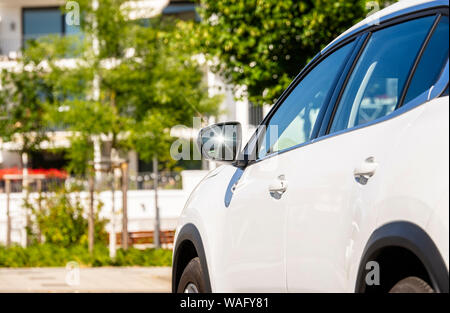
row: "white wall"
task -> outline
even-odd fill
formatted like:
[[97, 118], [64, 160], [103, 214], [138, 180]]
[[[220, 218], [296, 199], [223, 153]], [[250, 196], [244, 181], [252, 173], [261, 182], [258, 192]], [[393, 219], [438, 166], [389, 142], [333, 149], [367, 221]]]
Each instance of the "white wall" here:
[[17, 6], [10, 7], [10, 6], [5, 7], [0, 5], [0, 54], [5, 55], [9, 55], [10, 52], [19, 50], [21, 46], [22, 31], [21, 22], [21, 7]]
[[[129, 231], [150, 230], [154, 229], [155, 216], [154, 197], [154, 190], [134, 190], [128, 192], [128, 218], [129, 222], [128, 227]], [[175, 229], [178, 217], [180, 214], [189, 195], [189, 193], [183, 190], [158, 190], [158, 198], [161, 220], [161, 229]], [[25, 212], [22, 206], [23, 201], [21, 193], [12, 193], [10, 197], [10, 208], [12, 223], [12, 242], [18, 243], [24, 245], [25, 235]], [[97, 195], [96, 199], [104, 203], [100, 216], [112, 220], [112, 193], [107, 191]], [[6, 194], [0, 194], [0, 243], [6, 243]], [[118, 190], [115, 194], [115, 226], [116, 231], [120, 231], [122, 223], [122, 193]], [[88, 192], [84, 192], [79, 195], [86, 209], [88, 207], [89, 199]], [[37, 194], [31, 194], [29, 199], [36, 199]], [[110, 231], [110, 225], [107, 225], [107, 230]]]
[[206, 170], [186, 170], [181, 172], [183, 189], [190, 193], [197, 185], [206, 175], [209, 172]]
[[3, 150], [1, 148], [2, 146], [0, 142], [0, 168], [13, 168], [15, 167], [20, 168], [21, 166], [21, 158], [19, 153], [13, 151]]
[[[186, 182], [181, 190], [158, 190], [158, 201], [160, 210], [161, 224], [161, 229], [166, 230], [170, 230], [175, 229], [178, 218], [192, 190], [205, 175], [208, 171], [187, 171], [182, 173], [183, 178]], [[128, 192], [128, 227], [129, 231], [153, 230], [155, 221], [154, 190], [132, 190]], [[13, 243], [25, 244], [25, 212], [22, 206], [23, 201], [21, 193], [12, 193], [10, 196], [10, 209], [12, 221], [12, 228], [11, 237]], [[96, 195], [96, 200], [100, 200], [103, 204], [103, 207], [100, 216], [112, 220], [112, 194], [109, 190]], [[0, 244], [6, 243], [6, 194], [0, 194]], [[116, 191], [115, 196], [116, 225], [115, 230], [120, 231], [122, 223], [122, 195], [121, 191]], [[79, 195], [87, 211], [89, 200], [89, 193], [84, 192]], [[38, 194], [30, 194], [30, 199], [36, 199]], [[107, 230], [110, 231], [110, 225], [107, 225]]]
[[65, 0], [0, 0], [0, 55], [4, 55], [8, 56], [10, 52], [16, 52], [20, 50], [22, 37], [22, 7], [44, 7], [57, 6], [63, 4]]

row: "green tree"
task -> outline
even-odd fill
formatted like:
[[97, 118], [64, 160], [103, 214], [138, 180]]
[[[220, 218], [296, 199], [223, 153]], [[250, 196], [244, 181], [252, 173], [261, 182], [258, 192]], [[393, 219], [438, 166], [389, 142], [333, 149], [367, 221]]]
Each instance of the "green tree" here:
[[104, 135], [109, 136], [112, 148], [124, 152], [130, 149], [137, 150], [145, 160], [150, 160], [157, 154], [162, 161], [170, 161], [169, 148], [173, 140], [169, 135], [170, 128], [177, 124], [191, 125], [193, 116], [217, 113], [218, 97], [209, 97], [203, 78], [203, 72], [193, 56], [194, 50], [184, 33], [183, 23], [157, 17], [146, 23], [129, 20], [124, 0], [101, 0], [95, 9], [91, 0], [80, 0], [82, 16], [81, 25], [83, 36], [50, 36], [27, 42], [22, 58], [18, 60], [20, 71], [4, 71], [1, 85], [13, 88], [3, 88], [0, 94], [1, 117], [0, 122], [1, 137], [8, 142], [20, 133], [26, 143], [24, 150], [34, 150], [46, 137], [46, 132], [49, 128], [70, 130], [72, 134], [71, 145], [67, 154], [70, 163], [68, 169], [75, 174], [84, 174], [91, 167], [90, 163], [93, 159], [93, 137]]
[[[45, 243], [52, 244], [63, 247], [68, 247], [79, 244], [87, 244], [88, 238], [88, 221], [84, 214], [84, 206], [81, 200], [80, 190], [79, 186], [73, 186], [68, 189], [64, 187], [56, 189], [53, 193], [48, 193], [41, 197], [41, 206], [37, 206], [34, 202], [26, 202], [26, 206], [30, 208], [34, 216], [35, 224], [40, 230], [40, 232], [45, 239]], [[99, 213], [103, 205], [100, 201], [95, 209], [95, 242], [106, 243], [107, 235], [105, 228], [107, 220], [100, 218]]]
[[44, 73], [31, 62], [27, 62], [20, 65], [16, 68], [9, 70], [4, 69], [1, 73], [0, 92], [0, 139], [4, 142], [14, 143], [14, 148], [21, 155], [24, 153], [28, 154], [38, 149], [41, 143], [47, 140], [46, 132], [48, 125], [48, 121], [46, 117], [47, 108], [53, 101], [51, 94], [51, 87], [47, 85], [43, 77]]
[[[151, 19], [149, 28], [139, 21], [132, 21], [127, 18], [129, 12], [124, 6], [125, 0], [107, 0], [98, 2], [98, 7], [94, 8], [91, 1], [84, 0], [80, 2], [83, 15], [81, 27], [86, 35], [80, 56], [83, 60], [74, 71], [79, 73], [81, 68], [85, 77], [71, 74], [72, 70], [67, 71], [55, 70], [57, 81], [68, 81], [69, 90], [62, 88], [61, 95], [68, 110], [54, 113], [54, 121], [64, 121], [77, 135], [73, 138], [79, 148], [70, 152], [71, 160], [82, 162], [92, 153], [92, 149], [81, 148], [82, 142], [91, 145], [88, 139], [95, 135], [108, 135], [111, 141], [111, 147], [119, 151], [125, 152], [131, 149], [137, 150], [143, 159], [150, 160], [156, 155], [163, 160], [169, 160], [169, 148], [172, 140], [169, 135], [170, 127], [179, 124], [191, 125], [193, 116], [205, 114], [215, 114], [219, 98], [209, 98], [203, 79], [203, 74], [193, 56], [193, 50], [180, 34], [184, 27], [175, 27], [175, 22], [158, 18]], [[98, 80], [98, 97], [94, 96], [94, 80]], [[71, 169], [83, 170], [83, 166], [72, 164]]]
[[[310, 0], [306, 1], [284, 0], [202, 0], [200, 12], [202, 19], [202, 26], [200, 32], [200, 48], [208, 55], [218, 61], [213, 69], [234, 84], [247, 86], [249, 100], [255, 103], [267, 103], [272, 104], [293, 79], [314, 55], [341, 33], [366, 16], [370, 12], [366, 8], [366, 1], [362, 0], [355, 1], [343, 0]], [[386, 5], [387, 1], [381, 0], [381, 7]]]

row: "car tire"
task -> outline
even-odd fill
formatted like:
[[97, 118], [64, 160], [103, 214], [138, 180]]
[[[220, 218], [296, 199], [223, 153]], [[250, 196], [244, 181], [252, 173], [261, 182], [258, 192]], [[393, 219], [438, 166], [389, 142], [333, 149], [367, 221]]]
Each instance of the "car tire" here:
[[423, 280], [417, 277], [412, 276], [401, 280], [394, 285], [389, 292], [390, 293], [435, 293], [434, 289], [426, 282]]
[[203, 272], [199, 258], [196, 257], [190, 261], [184, 270], [180, 279], [177, 289], [177, 293], [206, 293], [206, 285]]

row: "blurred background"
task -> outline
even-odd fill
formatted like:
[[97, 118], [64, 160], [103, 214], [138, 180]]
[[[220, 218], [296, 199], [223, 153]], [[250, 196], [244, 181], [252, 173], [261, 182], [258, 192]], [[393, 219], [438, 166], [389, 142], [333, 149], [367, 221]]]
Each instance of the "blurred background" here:
[[[171, 250], [177, 219], [191, 191], [207, 172], [218, 165], [199, 159], [195, 139], [200, 127], [219, 121], [237, 121], [242, 124], [245, 143], [279, 96], [304, 66], [327, 44], [352, 25], [395, 1], [305, 0], [213, 0], [193, 1], [171, 0], [0, 0], [0, 269], [0, 291], [25, 290], [72, 290], [64, 275], [78, 269], [105, 266], [140, 266], [143, 271], [148, 267], [159, 266], [159, 270], [120, 276], [118, 272], [92, 272], [81, 281], [91, 281], [81, 291], [170, 291]], [[180, 160], [169, 153], [175, 143], [183, 145], [189, 156]], [[122, 284], [124, 277], [148, 277], [138, 286]], [[39, 272], [36, 268], [56, 268], [49, 273]], [[116, 289], [110, 284], [121, 283], [123, 288]], [[17, 272], [5, 272], [5, 268], [16, 268]], [[45, 282], [49, 277], [59, 283]]]

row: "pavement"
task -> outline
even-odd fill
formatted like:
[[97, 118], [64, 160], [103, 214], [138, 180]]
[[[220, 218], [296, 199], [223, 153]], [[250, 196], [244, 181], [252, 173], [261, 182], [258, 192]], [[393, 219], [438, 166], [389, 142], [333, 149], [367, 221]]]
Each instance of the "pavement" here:
[[171, 267], [110, 267], [88, 268], [78, 268], [77, 265], [69, 264], [67, 268], [22, 268], [18, 269], [4, 268], [0, 268], [0, 293], [21, 292], [34, 292], [47, 293], [86, 292], [90, 293], [103, 292], [123, 293], [124, 292], [171, 292]]

